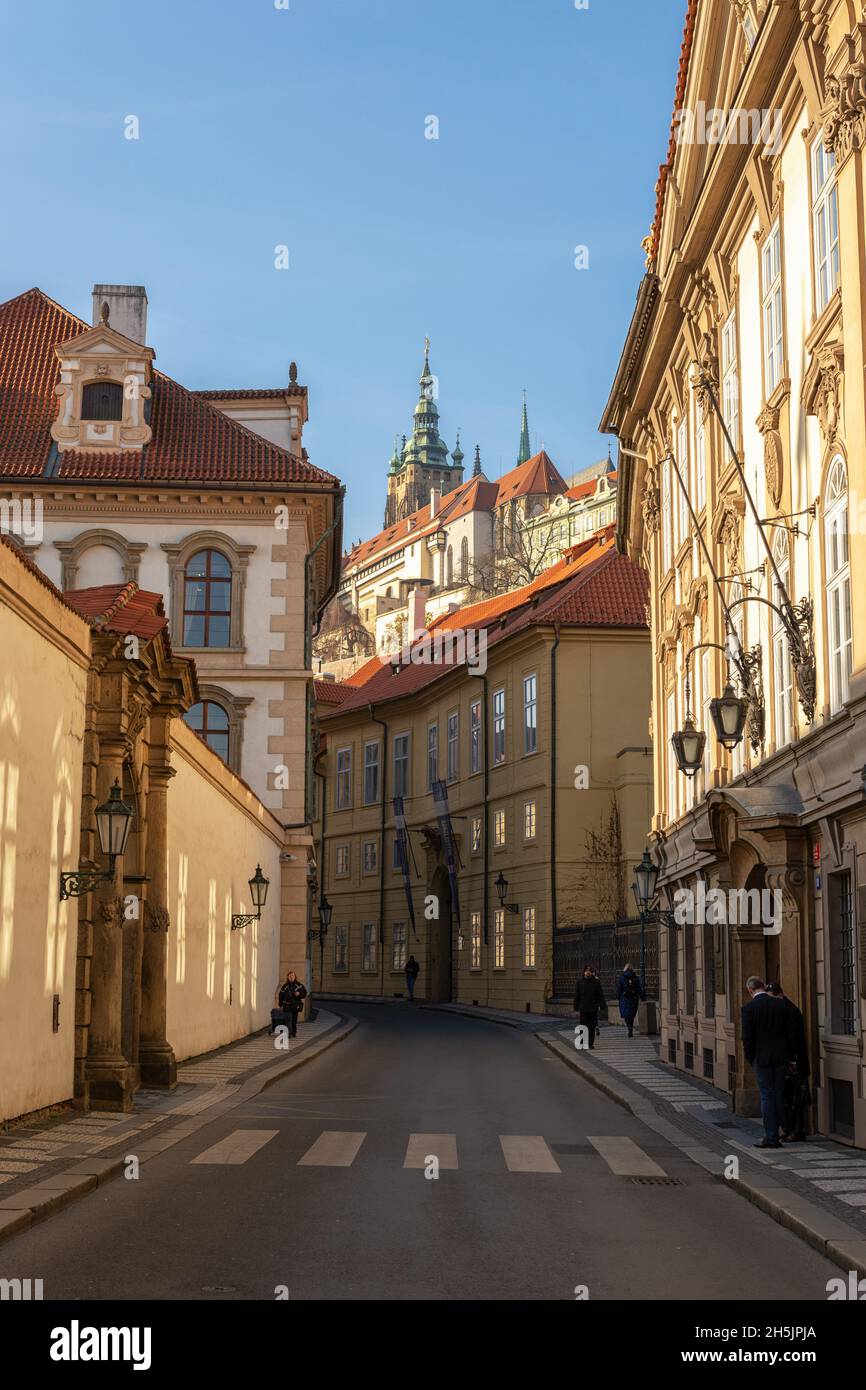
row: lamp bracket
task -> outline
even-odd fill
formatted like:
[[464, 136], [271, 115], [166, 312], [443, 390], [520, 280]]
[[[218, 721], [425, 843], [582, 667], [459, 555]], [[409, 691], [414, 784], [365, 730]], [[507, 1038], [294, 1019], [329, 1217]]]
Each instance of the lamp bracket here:
[[243, 929], [260, 920], [262, 914], [258, 913], [252, 914], [233, 914], [231, 920], [231, 931]]
[[107, 870], [101, 870], [95, 865], [91, 867], [82, 867], [75, 871], [60, 872], [60, 901], [82, 896], [94, 891], [101, 884], [114, 878], [113, 866]]

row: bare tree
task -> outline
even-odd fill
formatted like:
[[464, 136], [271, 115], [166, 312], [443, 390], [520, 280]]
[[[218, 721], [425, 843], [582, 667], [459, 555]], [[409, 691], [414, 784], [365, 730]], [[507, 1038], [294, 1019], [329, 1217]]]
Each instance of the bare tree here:
[[575, 868], [570, 882], [563, 884], [559, 897], [561, 925], [584, 922], [613, 922], [626, 919], [625, 868], [620, 817], [616, 796], [612, 794], [609, 810], [601, 819], [598, 830], [588, 829], [584, 831], [585, 855]]
[[522, 516], [515, 514], [494, 518], [494, 549], [480, 560], [469, 564], [469, 582], [470, 598], [475, 601], [497, 596], [528, 585], [544, 571], [560, 559], [562, 551], [556, 522], [542, 523], [531, 528], [524, 525]]
[[329, 661], [373, 655], [375, 650], [375, 639], [363, 625], [356, 611], [347, 606], [336, 596], [325, 610], [319, 632], [313, 643], [313, 655], [323, 661]]

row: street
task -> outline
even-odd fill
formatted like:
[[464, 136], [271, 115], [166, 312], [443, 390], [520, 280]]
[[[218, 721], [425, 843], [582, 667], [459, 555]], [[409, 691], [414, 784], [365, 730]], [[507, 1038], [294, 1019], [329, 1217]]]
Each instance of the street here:
[[[138, 1180], [118, 1178], [0, 1248], [0, 1277], [43, 1278], [45, 1300], [272, 1300], [279, 1296], [305, 1300], [574, 1300], [581, 1285], [590, 1300], [826, 1300], [826, 1284], [839, 1270], [699, 1167], [566, 1067], [528, 1032], [420, 1007], [341, 1004], [339, 1010], [361, 1022], [347, 1040], [141, 1166]], [[633, 1180], [660, 1173], [680, 1185]], [[439, 1178], [425, 1176], [433, 1155], [439, 1160]]]

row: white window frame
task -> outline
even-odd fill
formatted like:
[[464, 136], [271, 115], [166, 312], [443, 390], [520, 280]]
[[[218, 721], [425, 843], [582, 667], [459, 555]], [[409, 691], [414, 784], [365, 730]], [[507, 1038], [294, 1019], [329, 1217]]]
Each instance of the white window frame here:
[[392, 927], [392, 971], [404, 971], [407, 957], [407, 927], [405, 922], [393, 922]]
[[524, 839], [528, 841], [535, 840], [537, 833], [537, 802], [533, 799], [528, 801], [524, 802]]
[[[351, 847], [350, 843], [340, 843], [335, 846], [335, 877], [349, 877], [351, 868]], [[345, 867], [341, 868], [341, 861]]]
[[815, 310], [817, 318], [830, 301], [839, 285], [840, 263], [838, 194], [835, 153], [825, 149], [822, 135], [813, 142], [811, 153], [813, 244], [814, 260]]
[[[402, 733], [394, 736], [393, 747], [393, 796], [408, 796], [410, 788], [410, 752], [411, 746], [409, 733]], [[405, 751], [398, 754], [398, 746]]]
[[667, 763], [667, 818], [669, 824], [677, 819], [677, 779], [679, 774], [671, 741], [671, 735], [676, 729], [676, 691], [671, 691], [666, 700], [666, 721], [665, 744]]
[[[379, 785], [381, 762], [380, 745], [378, 741], [367, 741], [364, 746], [364, 805], [370, 805], [377, 804], [379, 800]], [[371, 775], [374, 782], [374, 792], [372, 796], [368, 794]], [[374, 758], [370, 758], [371, 749], [375, 754]]]
[[523, 970], [535, 969], [537, 965], [537, 916], [535, 906], [523, 908], [522, 941], [522, 952]]
[[471, 823], [471, 845], [473, 854], [480, 852], [482, 843], [482, 817], [478, 816], [473, 816]]
[[334, 946], [334, 974], [348, 974], [349, 964], [349, 924], [339, 924], [335, 927]]
[[335, 811], [343, 810], [352, 808], [352, 748], [350, 746], [336, 750]]
[[493, 760], [495, 766], [504, 762], [506, 757], [506, 718], [505, 689], [503, 687], [493, 692]]
[[[775, 746], [779, 749], [789, 744], [793, 736], [793, 679], [789, 645], [784, 623], [779, 613], [771, 610], [774, 698], [774, 726]], [[780, 539], [773, 546], [775, 563], [785, 590], [790, 590], [790, 561], [788, 544], [784, 532], [779, 532]], [[774, 575], [773, 584], [773, 603], [781, 608], [783, 597], [782, 591]]]
[[505, 908], [494, 908], [493, 921], [493, 936], [494, 958], [493, 969], [498, 970], [505, 970]]
[[780, 223], [777, 219], [761, 249], [762, 318], [764, 341], [764, 376], [765, 398], [770, 397], [782, 379], [784, 364], [784, 322]]
[[435, 781], [439, 780], [438, 755], [438, 722], [428, 725], [427, 732], [427, 788], [431, 791]]
[[494, 809], [493, 825], [494, 823], [494, 849], [504, 848], [507, 840], [507, 833], [506, 812], [504, 808]]
[[826, 491], [824, 528], [826, 579], [825, 583], [829, 669], [830, 713], [837, 714], [848, 697], [853, 651], [848, 524], [849, 497], [847, 469], [843, 457], [838, 455], [831, 466]]
[[736, 449], [740, 449], [740, 419], [737, 330], [736, 310], [730, 313], [722, 329], [722, 410], [724, 422]]
[[446, 781], [450, 783], [456, 781], [459, 775], [459, 711], [452, 711], [447, 717]]
[[663, 461], [662, 474], [661, 518], [662, 528], [662, 564], [663, 576], [667, 574], [672, 565], [673, 544], [672, 527], [671, 468], [669, 458]]
[[470, 703], [470, 775], [477, 773], [481, 770], [481, 749], [482, 707], [481, 700]]
[[376, 924], [372, 922], [363, 923], [362, 930], [362, 973], [374, 973], [377, 969], [377, 950], [378, 944]]
[[679, 488], [680, 544], [688, 537], [690, 525], [690, 517], [688, 508], [687, 495], [690, 496], [690, 466], [688, 436], [688, 419], [684, 416], [679, 423], [677, 433], [677, 466], [684, 486]]
[[538, 729], [537, 725], [538, 709], [538, 690], [537, 673], [533, 672], [523, 678], [523, 714], [524, 736], [524, 754], [536, 753], [538, 746]]
[[695, 490], [695, 511], [698, 516], [706, 507], [707, 441], [706, 422], [702, 415], [700, 405], [698, 411], [699, 416], [696, 433]]
[[474, 910], [471, 914], [470, 957], [470, 970], [481, 970], [482, 925], [480, 912]]

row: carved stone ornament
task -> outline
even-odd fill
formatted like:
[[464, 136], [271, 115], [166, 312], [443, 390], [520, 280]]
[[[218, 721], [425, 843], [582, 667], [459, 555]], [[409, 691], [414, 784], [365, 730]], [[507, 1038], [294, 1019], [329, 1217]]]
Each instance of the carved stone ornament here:
[[705, 417], [711, 408], [710, 394], [706, 387], [711, 386], [714, 395], [718, 398], [719, 375], [719, 363], [713, 335], [706, 331], [702, 336], [699, 354], [699, 379], [695, 389], [696, 397]]
[[837, 342], [823, 345], [815, 354], [804, 383], [804, 395], [807, 413], [817, 416], [823, 438], [827, 446], [832, 446], [836, 441], [842, 422], [842, 388], [844, 353], [843, 346]]
[[741, 527], [739, 514], [733, 502], [729, 501], [723, 504], [721, 520], [718, 529], [718, 537], [724, 549], [727, 568], [732, 573], [737, 570], [739, 564]]
[[822, 113], [823, 136], [826, 148], [834, 152], [837, 164], [841, 164], [853, 150], [862, 148], [866, 140], [866, 64], [858, 61], [840, 75], [829, 75], [826, 80], [827, 105]]
[[648, 465], [646, 472], [642, 508], [645, 527], [649, 534], [654, 534], [658, 530], [660, 518], [660, 498], [657, 473], [657, 468], [653, 465]]
[[100, 920], [107, 926], [123, 926], [125, 919], [125, 906], [123, 898], [117, 898], [102, 902], [99, 907]]
[[154, 906], [148, 903], [146, 907], [146, 926], [148, 931], [168, 933], [170, 925], [170, 916], [168, 910], [162, 906]]
[[783, 444], [778, 428], [780, 411], [766, 405], [757, 419], [757, 426], [764, 439], [764, 466], [767, 488], [774, 507], [778, 508], [781, 500], [784, 478]]

